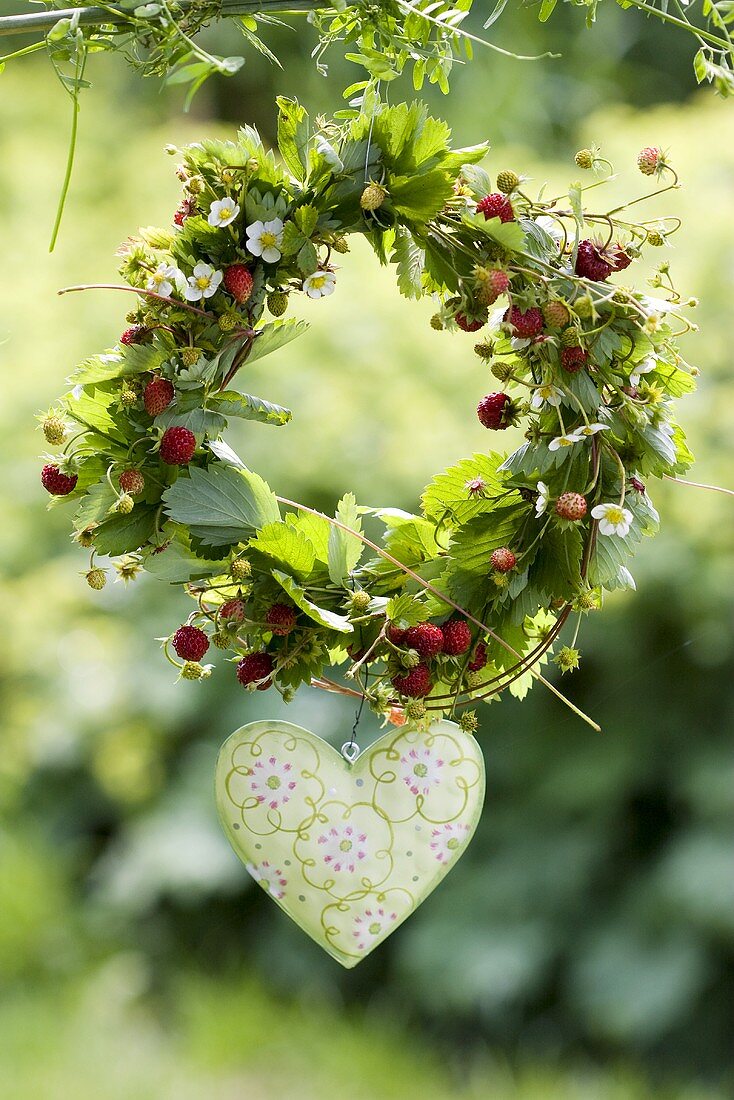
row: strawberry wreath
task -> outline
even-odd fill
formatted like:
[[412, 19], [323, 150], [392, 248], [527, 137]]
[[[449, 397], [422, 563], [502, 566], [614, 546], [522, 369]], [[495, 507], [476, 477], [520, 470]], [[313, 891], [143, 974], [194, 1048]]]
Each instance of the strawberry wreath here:
[[[236, 677], [244, 689], [277, 691], [289, 702], [303, 684], [356, 697], [396, 724], [457, 716], [465, 732], [478, 725], [474, 707], [508, 690], [521, 697], [536, 678], [550, 686], [537, 667], [551, 656], [564, 673], [579, 665], [578, 626], [611, 590], [635, 587], [629, 564], [639, 542], [659, 527], [647, 483], [684, 472], [693, 460], [674, 414], [674, 401], [693, 390], [696, 371], [680, 356], [675, 339], [692, 328], [666, 262], [658, 264], [645, 289], [630, 284], [639, 259], [660, 249], [680, 225], [675, 218], [634, 221], [643, 194], [605, 210], [598, 187], [612, 169], [596, 147], [575, 155], [580, 177], [564, 195], [531, 194], [527, 180], [512, 171], [487, 172], [485, 145], [452, 149], [449, 128], [418, 103], [389, 106], [374, 97], [339, 122], [313, 124], [297, 101], [279, 99], [278, 151], [266, 149], [255, 130], [245, 126], [234, 141], [201, 141], [177, 151], [183, 195], [170, 228], [142, 230], [122, 248], [121, 288], [137, 298], [118, 343], [75, 369], [66, 395], [41, 420], [46, 441], [59, 448], [40, 473], [46, 491], [72, 508], [75, 540], [90, 553], [86, 581], [101, 590], [112, 568], [126, 581], [145, 571], [185, 590], [194, 606], [162, 644], [184, 680], [205, 680], [215, 670]], [[321, 301], [338, 290], [339, 272], [355, 233], [367, 238], [380, 263], [394, 266], [399, 291], [408, 299], [434, 298], [436, 339], [464, 340], [485, 385], [474, 415], [487, 432], [487, 446], [434, 476], [414, 513], [361, 506], [349, 493], [331, 516], [281, 497], [223, 441], [232, 417], [286, 429], [291, 411], [241, 390], [244, 368], [306, 333], [306, 322], [286, 316], [295, 296]], [[677, 177], [660, 148], [648, 147], [636, 159], [652, 195], [677, 187]], [[523, 444], [509, 455], [499, 450], [505, 429], [520, 424]]]

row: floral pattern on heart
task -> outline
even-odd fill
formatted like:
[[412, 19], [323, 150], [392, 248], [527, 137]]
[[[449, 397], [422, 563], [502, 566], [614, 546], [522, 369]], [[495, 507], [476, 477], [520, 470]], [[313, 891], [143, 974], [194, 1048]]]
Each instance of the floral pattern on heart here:
[[227, 739], [219, 755], [216, 782], [217, 803], [222, 824], [233, 847], [252, 877], [302, 929], [345, 967], [354, 966], [399, 926], [435, 888], [465, 850], [478, 823], [484, 795], [484, 764], [477, 742], [453, 723], [439, 720], [426, 731], [406, 726], [383, 735], [351, 764], [317, 735], [282, 721], [262, 721], [247, 725]]

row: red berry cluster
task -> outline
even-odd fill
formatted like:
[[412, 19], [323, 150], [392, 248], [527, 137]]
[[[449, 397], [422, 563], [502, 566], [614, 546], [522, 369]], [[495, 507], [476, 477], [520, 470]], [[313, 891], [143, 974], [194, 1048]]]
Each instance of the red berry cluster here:
[[462, 618], [452, 618], [441, 626], [426, 622], [402, 630], [394, 624], [388, 624], [387, 636], [391, 644], [415, 651], [422, 660], [413, 668], [393, 674], [391, 681], [396, 690], [403, 696], [411, 698], [423, 698], [432, 690], [434, 682], [428, 662], [442, 654], [449, 657], [460, 656], [470, 649], [472, 642], [471, 630]]

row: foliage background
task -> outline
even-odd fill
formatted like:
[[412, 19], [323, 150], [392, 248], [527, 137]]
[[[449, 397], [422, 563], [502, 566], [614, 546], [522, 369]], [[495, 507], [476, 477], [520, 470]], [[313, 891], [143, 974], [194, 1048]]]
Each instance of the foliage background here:
[[[283, 70], [252, 57], [239, 77], [206, 88], [185, 118], [176, 97], [134, 80], [120, 63], [103, 57], [90, 67], [95, 89], [84, 95], [79, 159], [60, 244], [49, 259], [46, 249], [65, 154], [68, 108], [42, 61], [7, 69], [0, 85], [0, 185], [2, 233], [0, 472], [0, 709], [0, 1067], [8, 1097], [213, 1097], [479, 1097], [563, 1100], [724, 1097], [732, 1086], [730, 1011], [734, 962], [734, 875], [731, 867], [734, 566], [729, 499], [678, 486], [653, 487], [665, 531], [639, 553], [636, 595], [618, 595], [583, 633], [584, 665], [563, 687], [605, 727], [596, 737], [538, 689], [522, 707], [509, 699], [486, 710], [480, 735], [487, 760], [488, 798], [481, 827], [463, 862], [416, 916], [355, 972], [344, 973], [286, 921], [250, 882], [218, 831], [209, 788], [217, 746], [237, 724], [286, 709], [240, 692], [225, 668], [204, 684], [175, 684], [154, 640], [189, 611], [183, 595], [150, 579], [93, 594], [79, 577], [84, 555], [69, 543], [65, 510], [47, 511], [36, 481], [43, 442], [33, 423], [78, 359], [113, 342], [123, 325], [126, 299], [97, 292], [57, 299], [58, 286], [114, 278], [114, 248], [140, 224], [168, 223], [179, 190], [162, 146], [254, 120], [271, 136], [274, 93], [297, 94], [312, 109], [330, 110], [355, 71], [334, 54], [331, 86], [312, 72], [308, 33], [274, 32]], [[540, 28], [531, 12], [507, 15], [496, 39], [522, 52], [560, 48], [566, 60], [519, 64], [480, 51], [472, 67], [456, 73], [453, 97], [436, 101], [462, 143], [491, 138], [490, 172], [506, 166], [563, 184], [576, 175], [573, 150], [596, 139], [633, 186], [635, 152], [649, 142], [669, 147], [686, 186], [662, 208], [686, 219], [670, 258], [680, 285], [700, 298], [701, 333], [685, 349], [706, 373], [684, 413], [702, 481], [730, 483], [734, 390], [727, 316], [734, 278], [734, 225], [726, 215], [734, 173], [734, 115], [730, 106], [694, 89], [687, 41], [606, 4], [600, 27], [588, 34], [573, 11]], [[326, 509], [350, 487], [364, 503], [413, 507], [420, 487], [439, 468], [487, 443], [472, 411], [489, 382], [467, 339], [430, 331], [427, 307], [400, 301], [389, 274], [359, 248], [344, 260], [336, 296], [306, 308], [312, 332], [267, 365], [253, 364], [253, 388], [296, 410], [293, 424], [277, 432], [252, 424], [233, 437], [235, 448], [283, 494]], [[318, 692], [304, 692], [287, 716], [340, 743], [353, 711]], [[236, 53], [224, 29], [215, 29], [213, 48]]]

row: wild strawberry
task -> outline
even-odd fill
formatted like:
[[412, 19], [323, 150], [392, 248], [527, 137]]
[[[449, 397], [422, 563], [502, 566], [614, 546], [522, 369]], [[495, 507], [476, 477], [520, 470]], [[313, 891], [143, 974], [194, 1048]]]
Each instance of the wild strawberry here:
[[184, 199], [175, 212], [173, 220], [175, 225], [181, 227], [184, 223], [187, 217], [191, 216], [196, 211], [196, 203], [191, 199]]
[[389, 623], [386, 632], [388, 640], [395, 646], [400, 646], [404, 644], [407, 628], [405, 629], [397, 627], [394, 623]]
[[262, 651], [244, 656], [238, 663], [236, 673], [238, 681], [242, 686], [246, 687], [252, 684], [257, 684], [257, 690], [267, 690], [272, 684], [272, 674], [274, 666], [273, 658], [269, 653]]
[[247, 580], [251, 575], [252, 570], [250, 562], [243, 558], [236, 558], [231, 563], [229, 569], [230, 575], [234, 581], [241, 582]]
[[163, 462], [169, 465], [186, 465], [191, 459], [196, 449], [196, 439], [194, 433], [184, 427], [170, 427], [164, 432], [160, 446], [160, 456]]
[[445, 654], [453, 656], [464, 654], [469, 648], [472, 640], [471, 632], [466, 622], [460, 618], [454, 618], [443, 624], [443, 650]]
[[461, 330], [470, 333], [475, 332], [482, 328], [485, 323], [485, 319], [477, 319], [469, 320], [465, 313], [460, 311], [455, 314], [455, 319], [456, 323]]
[[144, 325], [138, 324], [134, 324], [123, 332], [119, 339], [121, 344], [128, 346], [142, 343], [149, 330]]
[[477, 672], [482, 670], [487, 664], [487, 653], [485, 643], [479, 642], [474, 650], [474, 654], [467, 667], [469, 672]]
[[264, 619], [271, 629], [273, 634], [281, 636], [288, 635], [294, 628], [296, 621], [296, 614], [293, 608], [281, 603], [276, 603], [269, 608]]
[[242, 622], [245, 616], [245, 604], [242, 599], [235, 597], [224, 602], [221, 606], [219, 612], [219, 619], [228, 622]]
[[444, 642], [443, 630], [438, 626], [430, 623], [421, 623], [408, 629], [405, 635], [404, 644], [418, 653], [422, 658], [429, 658], [435, 656], [443, 650]]
[[286, 313], [288, 307], [289, 297], [287, 293], [283, 291], [272, 291], [267, 298], [267, 307], [271, 315], [277, 318]]
[[603, 257], [601, 248], [590, 240], [584, 240], [579, 243], [575, 268], [575, 272], [578, 276], [595, 281], [605, 281], [612, 272], [613, 266]]
[[504, 223], [510, 222], [515, 220], [515, 214], [512, 204], [506, 196], [498, 192], [488, 195], [480, 200], [477, 205], [477, 212], [483, 214], [487, 220], [497, 216]]
[[78, 475], [74, 474], [68, 474], [61, 471], [57, 465], [53, 464], [46, 464], [41, 471], [41, 481], [43, 486], [51, 495], [58, 496], [64, 496], [70, 494], [76, 486], [78, 479]]
[[507, 310], [502, 319], [513, 328], [515, 337], [526, 339], [535, 337], [543, 330], [544, 324], [543, 314], [540, 309], [533, 307], [523, 312], [519, 307], [514, 306]]
[[593, 151], [587, 148], [583, 148], [576, 153], [574, 159], [577, 166], [583, 170], [591, 170], [594, 165], [595, 157]]
[[545, 321], [550, 327], [561, 329], [568, 325], [570, 321], [570, 313], [565, 303], [559, 300], [553, 300], [548, 302], [544, 305], [542, 310]]
[[121, 472], [118, 479], [119, 485], [125, 494], [132, 496], [140, 495], [143, 491], [145, 486], [145, 479], [140, 470], [134, 468], [130, 468]]
[[123, 493], [116, 502], [114, 506], [114, 511], [121, 515], [129, 515], [132, 511], [134, 507], [134, 502], [132, 497], [127, 493]]
[[62, 444], [66, 438], [67, 432], [66, 422], [60, 417], [56, 415], [49, 415], [42, 420], [42, 429], [45, 439], [50, 445], [57, 446]]
[[507, 393], [500, 392], [487, 395], [480, 401], [477, 407], [477, 416], [484, 427], [493, 430], [504, 430], [510, 425], [509, 414], [512, 408], [511, 398]]
[[506, 547], [501, 547], [493, 551], [490, 558], [490, 564], [493, 570], [503, 574], [508, 573], [514, 568], [517, 562], [516, 556], [513, 551]]
[[510, 278], [505, 271], [494, 268], [488, 268], [478, 265], [474, 270], [475, 281], [478, 287], [478, 295], [482, 301], [489, 305], [493, 304], [497, 298], [506, 292], [510, 285]]
[[664, 154], [660, 148], [650, 146], [641, 150], [637, 157], [637, 165], [641, 173], [647, 176], [651, 176], [659, 173], [665, 162]]
[[577, 373], [587, 362], [589, 357], [587, 351], [578, 345], [567, 346], [561, 349], [561, 365], [568, 373]]
[[225, 269], [223, 277], [223, 283], [226, 290], [239, 304], [247, 301], [251, 295], [253, 288], [253, 278], [247, 267], [242, 264], [233, 264]]
[[574, 492], [565, 492], [560, 495], [555, 504], [555, 510], [557, 515], [562, 518], [571, 521], [579, 521], [586, 515], [587, 509], [587, 502], [585, 498], [582, 494]]
[[174, 633], [172, 641], [173, 647], [179, 657], [186, 661], [200, 661], [209, 648], [209, 640], [205, 632], [197, 627], [189, 625], [183, 625]]
[[380, 208], [383, 204], [387, 196], [387, 189], [377, 182], [371, 180], [364, 188], [360, 197], [360, 206], [364, 211], [371, 212]]
[[170, 405], [175, 395], [174, 387], [170, 380], [160, 377], [156, 377], [147, 383], [144, 391], [143, 398], [146, 411], [151, 417], [156, 417]]
[[88, 585], [94, 590], [98, 591], [104, 588], [107, 580], [106, 571], [98, 567], [94, 567], [86, 572], [85, 577]]
[[402, 695], [412, 698], [422, 698], [428, 695], [432, 689], [433, 685], [430, 672], [426, 664], [421, 663], [405, 673], [395, 675], [391, 681], [396, 690]]
[[614, 271], [621, 271], [629, 267], [632, 262], [632, 257], [618, 244], [614, 244], [609, 251], [609, 261]]
[[498, 173], [497, 178], [497, 186], [499, 191], [508, 194], [518, 187], [520, 183], [520, 179], [514, 171], [510, 170], [503, 170]]

